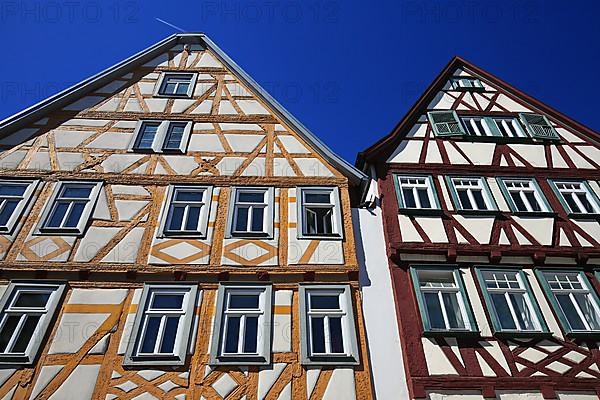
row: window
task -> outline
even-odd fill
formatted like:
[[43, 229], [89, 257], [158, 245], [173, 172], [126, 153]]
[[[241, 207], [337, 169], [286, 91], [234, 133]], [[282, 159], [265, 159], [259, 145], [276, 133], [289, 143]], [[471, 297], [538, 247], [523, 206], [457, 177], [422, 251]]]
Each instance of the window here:
[[554, 128], [545, 116], [537, 114], [521, 113], [519, 115], [523, 123], [526, 127], [530, 135], [534, 138], [544, 140], [560, 140], [560, 137]]
[[573, 334], [591, 332], [600, 332], [600, 309], [598, 299], [583, 272], [547, 271], [537, 271], [538, 276], [550, 300], [553, 305], [561, 323], [567, 334]]
[[460, 118], [466, 128], [468, 135], [479, 137], [493, 137], [516, 138], [526, 138], [527, 136], [525, 132], [516, 118], [508, 117], [489, 117], [469, 116]]
[[177, 235], [182, 236], [205, 237], [207, 233], [208, 220], [212, 195], [212, 187], [184, 185], [174, 185], [170, 186], [165, 205], [162, 229], [160, 236], [173, 236]]
[[161, 77], [156, 95], [160, 96], [179, 97], [191, 97], [196, 79], [196, 74], [190, 73], [164, 73]]
[[217, 313], [213, 335], [211, 358], [211, 364], [266, 364], [270, 363], [271, 329], [271, 322], [272, 316], [271, 303], [272, 291], [271, 286], [250, 284], [222, 284], [219, 288], [217, 303]]
[[522, 271], [508, 270], [497, 270], [477, 269], [477, 273], [487, 306], [496, 332], [546, 332], [547, 330], [542, 319], [538, 306], [534, 299], [526, 277]]
[[464, 130], [455, 111], [433, 111], [427, 113], [429, 121], [436, 136], [444, 137], [447, 136], [461, 136], [465, 134]]
[[1, 300], [0, 335], [0, 364], [32, 364], [35, 358], [64, 291], [65, 284], [43, 283], [39, 282], [25, 282], [19, 283], [11, 282]]
[[245, 188], [238, 187], [232, 189], [232, 204], [230, 208], [230, 217], [229, 236], [263, 237], [272, 235], [274, 218], [273, 211], [274, 192], [273, 188]]
[[300, 289], [300, 295], [302, 363], [319, 365], [332, 364], [340, 365], [345, 364], [357, 364], [359, 360], [350, 288], [348, 285], [302, 285]]
[[479, 79], [470, 77], [453, 77], [451, 80], [453, 90], [457, 90], [474, 89], [485, 90], [484, 86]]
[[303, 187], [298, 189], [298, 197], [299, 201], [298, 210], [298, 218], [302, 228], [298, 230], [299, 237], [325, 237], [329, 238], [342, 236], [342, 225], [339, 201], [339, 193], [337, 187]]
[[551, 209], [535, 180], [531, 178], [498, 178], [499, 185], [503, 192], [513, 212], [533, 213], [536, 212], [550, 212]]
[[186, 150], [193, 123], [189, 121], [177, 122], [179, 121], [150, 121], [146, 120], [140, 122], [135, 135], [135, 139], [132, 146], [132, 150], [143, 152], [171, 152], [184, 153]]
[[37, 185], [38, 181], [19, 181], [5, 180], [0, 182], [0, 233], [11, 233], [21, 215], [30, 199]]
[[398, 199], [400, 204], [400, 208], [407, 210], [407, 209], [422, 210], [439, 210], [439, 204], [436, 195], [435, 190], [431, 176], [406, 176], [396, 175], [396, 186]]
[[42, 219], [43, 223], [39, 231], [43, 233], [58, 233], [63, 234], [67, 233], [82, 234], [98, 196], [103, 182], [82, 182], [64, 181], [58, 183], [55, 191], [42, 215]]
[[581, 215], [590, 214], [600, 214], [600, 207], [598, 199], [593, 193], [587, 183], [583, 181], [551, 181], [551, 185], [566, 211], [571, 214], [577, 214]]
[[145, 284], [136, 315], [131, 337], [127, 348], [125, 360], [125, 365], [184, 365], [192, 329], [192, 323], [197, 294], [197, 286], [188, 284]]
[[425, 332], [473, 332], [477, 330], [466, 295], [458, 269], [437, 269], [426, 267], [412, 267], [411, 274], [416, 292]]
[[488, 211], [497, 209], [496, 205], [490, 192], [486, 180], [482, 177], [447, 177], [448, 184], [455, 202], [457, 209], [465, 211]]

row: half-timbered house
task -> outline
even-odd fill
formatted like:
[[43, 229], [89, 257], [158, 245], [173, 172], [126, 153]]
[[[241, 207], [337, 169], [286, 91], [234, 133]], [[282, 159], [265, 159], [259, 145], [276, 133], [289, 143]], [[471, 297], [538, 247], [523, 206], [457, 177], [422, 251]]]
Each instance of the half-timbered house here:
[[368, 362], [358, 289], [358, 271], [350, 209], [349, 188], [360, 188], [366, 177], [327, 148], [203, 34], [176, 34], [86, 80], [0, 123], [0, 268], [2, 280], [0, 306], [0, 399], [229, 399], [367, 399], [372, 397]]
[[[597, 399], [600, 392], [600, 304], [598, 300], [600, 260], [600, 151], [599, 134], [536, 100], [489, 73], [457, 57], [450, 62], [391, 133], [360, 154], [356, 165], [377, 180], [369, 198], [378, 215], [380, 207], [389, 275], [394, 290], [379, 293], [395, 303], [397, 323], [387, 327], [399, 330], [401, 353], [392, 342], [377, 340], [385, 333], [370, 327], [378, 323], [377, 309], [365, 299], [366, 322], [372, 360], [383, 360], [386, 350], [404, 357], [396, 379], [407, 379], [410, 398], [449, 399]], [[392, 374], [383, 363], [372, 362], [375, 387], [382, 383], [378, 377]], [[367, 260], [366, 271], [369, 279], [386, 279], [377, 271], [385, 266]], [[378, 233], [361, 226], [360, 236], [369, 238]]]

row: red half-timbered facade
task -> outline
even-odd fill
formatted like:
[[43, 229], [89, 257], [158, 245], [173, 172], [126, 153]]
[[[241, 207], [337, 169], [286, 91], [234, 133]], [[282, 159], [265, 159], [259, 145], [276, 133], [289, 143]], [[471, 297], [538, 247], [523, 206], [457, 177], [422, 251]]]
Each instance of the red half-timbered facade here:
[[[380, 207], [408, 389], [412, 398], [449, 399], [458, 398], [545, 399], [597, 399], [600, 394], [600, 305], [598, 301], [600, 258], [600, 153], [598, 133], [525, 94], [487, 72], [459, 58], [453, 59], [390, 134], [359, 154], [357, 165], [375, 179], [372, 207]], [[368, 338], [371, 347], [377, 340], [377, 331]], [[373, 363], [373, 371], [386, 367]]]

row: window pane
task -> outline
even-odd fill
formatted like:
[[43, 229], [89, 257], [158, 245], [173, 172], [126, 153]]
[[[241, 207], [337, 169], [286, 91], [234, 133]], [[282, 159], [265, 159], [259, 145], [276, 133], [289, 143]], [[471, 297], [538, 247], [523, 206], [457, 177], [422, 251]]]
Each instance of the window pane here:
[[29, 185], [17, 185], [3, 184], [1, 185], [0, 186], [0, 196], [23, 196], [28, 186]]
[[417, 191], [419, 198], [421, 206], [421, 208], [432, 208], [431, 204], [429, 199], [428, 190], [424, 188], [418, 188]]
[[4, 226], [5, 224], [6, 226], [13, 213], [20, 201], [21, 200], [6, 200], [4, 204], [4, 206], [0, 212], [0, 225]]
[[185, 124], [170, 124], [169, 131], [167, 135], [167, 139], [164, 145], [164, 149], [179, 149], [183, 136], [185, 129]]
[[307, 208], [305, 214], [307, 230], [307, 234], [317, 234], [317, 214], [311, 209]]
[[575, 299], [577, 302], [586, 320], [590, 326], [591, 330], [600, 330], [600, 317], [597, 312], [592, 303], [592, 300], [588, 294], [579, 293], [574, 295]]
[[589, 201], [586, 194], [582, 193], [576, 193], [577, 196], [585, 209], [585, 211], [589, 213], [593, 213], [594, 211], [592, 204]]
[[229, 309], [259, 309], [259, 295], [251, 295], [235, 294], [231, 294], [229, 301]]
[[265, 193], [263, 192], [251, 192], [239, 191], [238, 194], [238, 201], [241, 202], [260, 203], [264, 203]]
[[342, 317], [329, 317], [329, 324], [331, 351], [333, 353], [344, 353], [344, 349], [342, 329]]
[[340, 309], [339, 300], [339, 295], [310, 295], [310, 307], [312, 310], [325, 309], [332, 310], [336, 310]]
[[320, 207], [318, 208], [307, 208], [306, 212], [309, 216], [309, 221], [308, 225], [309, 229], [309, 234], [329, 234], [333, 233], [332, 224], [332, 218], [333, 208], [324, 208]]
[[57, 203], [52, 213], [48, 223], [47, 226], [50, 227], [60, 227], [63, 219], [67, 211], [69, 204], [69, 203], [60, 202], [58, 203]]
[[460, 201], [461, 207], [465, 210], [472, 210], [473, 208], [471, 204], [470, 200], [468, 196], [467, 190], [457, 190], [457, 193]]
[[151, 308], [156, 309], [176, 309], [180, 310], [182, 307], [184, 295], [166, 294], [155, 294], [153, 297]]
[[557, 294], [556, 297], [559, 304], [564, 314], [567, 319], [571, 329], [576, 330], [586, 330], [585, 326], [578, 314], [576, 309], [571, 301], [568, 294]]
[[172, 354], [174, 349], [177, 332], [179, 323], [179, 319], [178, 315], [173, 317], [167, 317], [167, 319], [164, 330], [163, 338], [160, 349], [160, 353], [167, 353]]
[[157, 316], [158, 317], [147, 317], [146, 331], [145, 332], [140, 350], [140, 353], [153, 353], [154, 351], [159, 332], [159, 329], [161, 321], [161, 317]]
[[80, 198], [87, 199], [90, 195], [93, 188], [88, 186], [72, 185], [65, 185], [61, 194], [60, 197], [69, 198]]
[[584, 211], [580, 209], [578, 205], [573, 198], [571, 193], [565, 193], [563, 196], [563, 197], [567, 203], [572, 212], [579, 213], [577, 212], [582, 212]]
[[312, 353], [325, 353], [325, 347], [324, 324], [324, 317], [311, 317], [312, 349]]
[[237, 210], [237, 218], [235, 228], [236, 231], [244, 232], [247, 231], [248, 215], [249, 208], [238, 207]]
[[6, 352], [6, 348], [13, 335], [16, 328], [20, 320], [21, 315], [10, 315], [6, 317], [6, 321], [0, 334], [0, 352]]
[[437, 293], [427, 293], [427, 291], [424, 295], [427, 312], [430, 325], [431, 329], [446, 329], [442, 312]]
[[189, 83], [180, 83], [177, 88], [176, 94], [184, 95], [187, 94], [189, 86]]
[[516, 330], [517, 327], [510, 312], [509, 306], [504, 294], [491, 294], [490, 296], [500, 324], [501, 329], [508, 330]]
[[409, 208], [416, 208], [416, 202], [414, 197], [412, 188], [403, 188], [402, 190], [404, 202], [404, 207]]
[[188, 211], [188, 217], [186, 222], [186, 226], [185, 228], [186, 230], [195, 231], [198, 229], [198, 225], [200, 216], [201, 207], [190, 207]]
[[253, 207], [252, 210], [252, 218], [251, 231], [256, 232], [263, 232], [263, 228], [264, 208], [260, 207]]
[[184, 212], [185, 210], [185, 206], [175, 206], [173, 207], [172, 207], [170, 224], [169, 225], [169, 229], [172, 230], [180, 230], [182, 226]]
[[330, 198], [330, 194], [328, 193], [305, 193], [305, 202], [310, 203], [318, 203], [329, 204], [331, 200]]
[[21, 292], [20, 291], [17, 298], [14, 303], [14, 307], [35, 308], [44, 308], [46, 305], [50, 297], [50, 293]]
[[12, 352], [17, 353], [24, 353], [35, 332], [35, 330], [40, 319], [40, 315], [28, 315], [18, 338], [13, 347]]
[[525, 195], [530, 205], [531, 205], [532, 211], [541, 211], [541, 207], [536, 198], [534, 193], [529, 191], [523, 193], [525, 194]]
[[225, 353], [238, 353], [238, 343], [240, 323], [240, 317], [227, 317], [227, 327], [225, 341]]
[[509, 297], [514, 310], [521, 329], [526, 330], [535, 330], [537, 329], [535, 325], [536, 318], [533, 314], [533, 311], [529, 307], [527, 303], [525, 293], [510, 293]]
[[165, 88], [163, 94], [174, 94], [176, 90], [177, 85], [174, 83], [167, 83], [165, 86]]
[[84, 210], [87, 203], [86, 203], [77, 202], [72, 205], [71, 211], [64, 225], [66, 227], [77, 227]]
[[176, 201], [189, 202], [201, 202], [203, 201], [204, 191], [200, 190], [199, 191], [177, 190], [174, 197]]
[[466, 328], [463, 320], [456, 293], [442, 293], [442, 297], [444, 302], [445, 308], [447, 315], [450, 328], [455, 329]]
[[475, 202], [479, 210], [487, 210], [487, 206], [481, 190], [472, 190], [472, 194], [475, 200]]
[[245, 322], [244, 345], [243, 353], [256, 353], [257, 349], [258, 327], [258, 316], [247, 316]]
[[520, 195], [519, 192], [513, 192], [515, 191], [511, 192], [510, 193], [511, 197], [518, 211], [522, 211], [523, 212], [528, 211], [527, 208]]

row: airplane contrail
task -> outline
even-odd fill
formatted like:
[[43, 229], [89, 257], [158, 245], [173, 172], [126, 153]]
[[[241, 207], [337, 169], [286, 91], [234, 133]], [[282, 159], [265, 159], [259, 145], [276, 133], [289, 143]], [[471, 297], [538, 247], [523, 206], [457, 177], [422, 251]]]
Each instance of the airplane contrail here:
[[170, 23], [159, 18], [155, 17], [156, 20], [173, 28], [181, 32], [185, 32], [186, 31]]

